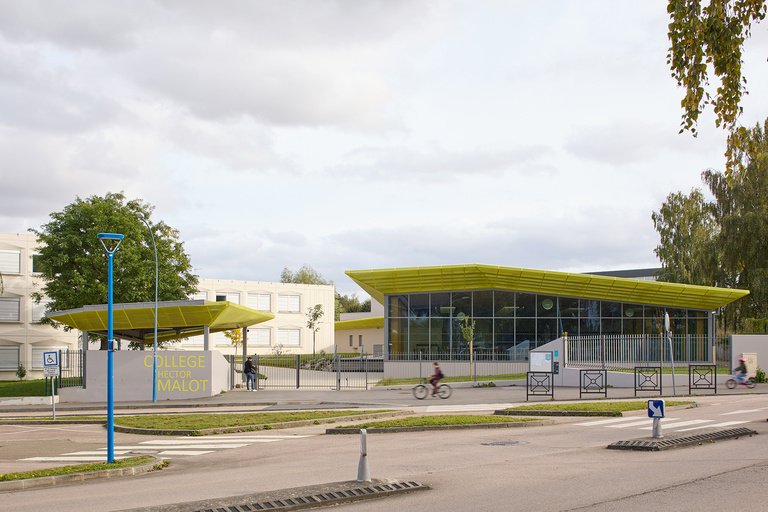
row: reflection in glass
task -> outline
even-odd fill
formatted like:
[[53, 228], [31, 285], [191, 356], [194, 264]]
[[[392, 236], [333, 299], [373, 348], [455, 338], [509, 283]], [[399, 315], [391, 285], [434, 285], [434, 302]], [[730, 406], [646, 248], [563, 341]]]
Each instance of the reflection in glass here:
[[494, 307], [493, 306], [493, 291], [473, 291], [473, 317], [478, 318], [489, 318], [493, 316]]
[[429, 304], [429, 294], [411, 294], [409, 297], [409, 302], [410, 312], [409, 316], [414, 317], [428, 317], [430, 309]]
[[417, 353], [419, 352], [428, 353], [430, 349], [429, 320], [426, 318], [411, 318], [409, 321], [409, 347], [408, 351]]
[[407, 314], [407, 309], [408, 299], [406, 295], [395, 295], [389, 296], [389, 300], [388, 317], [405, 317]]
[[516, 317], [535, 317], [536, 313], [536, 297], [534, 294], [522, 293], [518, 293], [516, 299], [516, 303], [517, 307], [516, 312]]
[[[575, 318], [579, 316], [579, 299], [571, 298], [559, 297], [560, 305], [560, 315], [564, 318]], [[572, 331], [567, 331], [570, 333]]]
[[390, 318], [389, 323], [389, 334], [390, 352], [394, 354], [402, 353], [407, 351], [406, 343], [407, 337], [407, 320], [402, 318]]
[[515, 323], [513, 319], [494, 319], [494, 325], [495, 339], [494, 344], [497, 352], [504, 352], [514, 345], [514, 339], [515, 335], [514, 331], [515, 327]]
[[482, 318], [480, 319], [475, 319], [475, 327], [474, 350], [492, 351], [493, 347], [493, 319]]
[[580, 299], [580, 316], [583, 318], [600, 318], [600, 301], [589, 299]]
[[557, 316], [557, 297], [553, 296], [539, 295], [537, 298], [537, 303], [538, 307], [537, 310], [537, 315], [539, 318], [546, 317], [553, 317]]
[[621, 317], [621, 302], [602, 301], [602, 306], [601, 317]]
[[435, 317], [448, 317], [452, 316], [453, 309], [451, 306], [451, 293], [431, 293], [431, 310], [430, 316]]
[[472, 292], [467, 291], [463, 292], [453, 292], [452, 297], [453, 315], [457, 318], [469, 317], [472, 316]]
[[494, 291], [494, 301], [495, 317], [503, 317], [510, 318], [515, 316], [515, 293], [506, 291]]
[[432, 352], [448, 352], [450, 348], [450, 343], [449, 320], [440, 318], [432, 318], [430, 321], [430, 346]]

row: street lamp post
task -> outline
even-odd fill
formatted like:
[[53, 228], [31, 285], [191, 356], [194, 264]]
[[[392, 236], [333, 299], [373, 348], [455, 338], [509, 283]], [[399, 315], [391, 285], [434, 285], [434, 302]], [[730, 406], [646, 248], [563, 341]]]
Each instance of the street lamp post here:
[[107, 456], [109, 464], [114, 462], [114, 389], [113, 356], [114, 341], [113, 336], [113, 256], [125, 236], [121, 234], [103, 233], [99, 233], [98, 236], [108, 255], [108, 343], [107, 366], [108, 433], [108, 452]]
[[151, 235], [153, 245], [155, 260], [155, 286], [154, 309], [154, 326], [153, 349], [153, 384], [152, 401], [157, 403], [157, 347], [158, 325], [158, 284], [159, 280], [158, 269], [158, 256], [153, 232], [146, 218], [142, 214], [137, 214], [138, 218], [146, 225]]

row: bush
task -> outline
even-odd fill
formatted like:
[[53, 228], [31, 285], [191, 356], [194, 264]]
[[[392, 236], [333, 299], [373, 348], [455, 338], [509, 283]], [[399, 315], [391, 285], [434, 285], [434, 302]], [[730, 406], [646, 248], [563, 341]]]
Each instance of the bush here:
[[16, 372], [16, 376], [17, 376], [19, 380], [23, 380], [27, 373], [27, 371], [23, 364], [20, 363]]
[[756, 376], [755, 374], [754, 381], [757, 383], [764, 383], [768, 381], [768, 379], [766, 379], [766, 373], [759, 366], [756, 371]]

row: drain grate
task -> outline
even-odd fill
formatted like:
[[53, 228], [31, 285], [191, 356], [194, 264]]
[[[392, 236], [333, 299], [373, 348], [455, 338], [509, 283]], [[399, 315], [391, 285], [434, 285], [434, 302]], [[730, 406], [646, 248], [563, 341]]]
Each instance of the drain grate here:
[[606, 448], [611, 449], [636, 450], [645, 451], [659, 451], [674, 448], [695, 445], [705, 442], [757, 435], [756, 431], [745, 428], [730, 429], [666, 439], [640, 439], [615, 442]]
[[211, 500], [135, 509], [126, 512], [153, 512], [157, 511], [174, 512], [240, 512], [297, 510], [337, 504], [365, 499], [384, 497], [391, 495], [430, 489], [430, 487], [413, 481], [376, 481], [369, 483], [347, 482], [322, 486], [315, 486], [253, 495], [237, 496], [225, 499]]

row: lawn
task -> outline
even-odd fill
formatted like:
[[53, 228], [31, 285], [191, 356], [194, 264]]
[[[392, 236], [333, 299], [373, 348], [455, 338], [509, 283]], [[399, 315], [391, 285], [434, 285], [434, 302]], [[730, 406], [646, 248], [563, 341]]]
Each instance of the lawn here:
[[[20, 397], [43, 396], [50, 396], [50, 390], [49, 388], [46, 394], [46, 379], [35, 379], [33, 380], [25, 380], [21, 381], [17, 380], [0, 381], [0, 397]], [[48, 381], [49, 387], [50, 388], [50, 381]]]
[[71, 474], [123, 468], [136, 466], [148, 463], [156, 459], [150, 456], [140, 456], [123, 459], [119, 459], [112, 463], [105, 462], [66, 466], [36, 470], [32, 471], [3, 474], [0, 475], [0, 481], [9, 481]]
[[408, 427], [442, 426], [449, 425], [466, 425], [536, 421], [534, 418], [527, 418], [503, 416], [473, 415], [427, 415], [425, 416], [411, 416], [389, 420], [373, 421], [362, 424], [344, 426], [339, 428], [375, 428]]
[[[572, 403], [546, 404], [535, 404], [519, 406], [507, 409], [519, 411], [520, 410], [571, 411], [588, 412], [594, 411], [607, 412], [624, 412], [647, 409], [647, 401], [629, 401], [607, 402], [598, 401], [596, 402]], [[694, 404], [696, 402], [690, 401], [666, 401], [665, 405], [669, 407]]]

